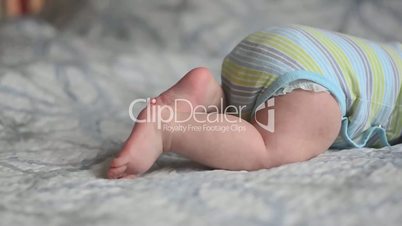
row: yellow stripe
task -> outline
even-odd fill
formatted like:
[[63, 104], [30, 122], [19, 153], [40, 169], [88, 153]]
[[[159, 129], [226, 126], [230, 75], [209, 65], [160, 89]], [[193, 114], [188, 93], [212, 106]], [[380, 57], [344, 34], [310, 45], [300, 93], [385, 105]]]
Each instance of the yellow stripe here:
[[399, 73], [399, 77], [402, 82], [402, 58], [399, 54], [399, 53], [395, 51], [396, 50], [388, 45], [381, 45], [382, 48], [389, 54], [396, 66]]
[[287, 37], [272, 33], [259, 32], [255, 32], [247, 37], [246, 40], [257, 44], [263, 45], [274, 48], [282, 52], [290, 58], [294, 59], [305, 67], [306, 70], [317, 73], [322, 74], [322, 72], [316, 61], [313, 60], [311, 56], [306, 53], [304, 49], [299, 46], [289, 39]]
[[391, 115], [390, 125], [387, 132], [387, 137], [391, 140], [395, 139], [399, 137], [402, 131], [402, 118], [401, 120], [402, 114], [402, 91], [401, 93], [400, 91], [399, 96], [397, 99], [397, 103]]
[[361, 48], [365, 55], [368, 59], [370, 68], [373, 76], [372, 87], [373, 88], [371, 102], [371, 110], [369, 115], [369, 119], [367, 123], [372, 123], [374, 119], [379, 113], [382, 108], [382, 103], [385, 93], [385, 83], [383, 73], [382, 65], [379, 60], [377, 55], [374, 50], [369, 45], [368, 47], [365, 40], [354, 37], [348, 37], [353, 41]]
[[351, 92], [351, 97], [353, 101], [356, 100], [356, 96], [360, 93], [360, 84], [357, 77], [355, 72], [351, 63], [348, 56], [345, 53], [342, 48], [335, 44], [333, 40], [328, 37], [322, 32], [318, 31], [317, 29], [313, 29], [309, 27], [303, 27], [304, 31], [311, 33], [314, 37], [318, 38], [318, 41], [329, 51], [331, 55], [334, 59], [336, 64], [339, 65], [343, 77], [346, 81], [347, 85]]
[[[397, 99], [395, 107], [391, 115], [390, 125], [391, 125], [387, 132], [387, 136], [390, 136], [390, 140], [398, 138], [402, 130], [402, 91], [400, 86], [399, 95]], [[381, 45], [390, 56], [393, 60], [398, 71], [400, 81], [402, 81], [402, 59], [399, 54], [398, 52], [397, 52], [392, 48], [388, 45]]]
[[222, 76], [231, 82], [236, 85], [248, 87], [267, 87], [275, 80], [277, 76], [265, 72], [244, 67], [237, 64], [226, 58], [224, 61], [222, 68]]

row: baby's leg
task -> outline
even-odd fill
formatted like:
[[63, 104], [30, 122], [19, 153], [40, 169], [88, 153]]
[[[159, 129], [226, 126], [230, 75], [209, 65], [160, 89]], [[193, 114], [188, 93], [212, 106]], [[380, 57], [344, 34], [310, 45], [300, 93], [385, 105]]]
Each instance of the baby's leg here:
[[[275, 132], [272, 133], [261, 128], [255, 121], [251, 124], [245, 121], [235, 123], [239, 127], [245, 129], [241, 132], [230, 131], [223, 133], [204, 130], [199, 131], [191, 130], [185, 133], [179, 132], [167, 133], [159, 132], [155, 139], [165, 151], [172, 151], [183, 155], [193, 160], [212, 167], [233, 170], [252, 170], [276, 166], [287, 163], [307, 160], [325, 151], [332, 144], [339, 132], [341, 116], [338, 105], [333, 97], [326, 93], [314, 93], [301, 90], [297, 90], [292, 93], [275, 98]], [[234, 116], [227, 116], [226, 120], [218, 122], [207, 122], [199, 123], [194, 118], [182, 123], [172, 122], [168, 126], [194, 127], [198, 125], [203, 128], [217, 126], [230, 126], [234, 124], [230, 121], [239, 119]], [[264, 122], [268, 113], [268, 108], [258, 111], [256, 117], [259, 122]], [[216, 117], [217, 113], [197, 114], [197, 120], [202, 121], [208, 117]], [[179, 118], [187, 118], [189, 113], [181, 112], [177, 113]], [[141, 163], [141, 156], [137, 154], [138, 162]]]
[[[193, 160], [211, 167], [232, 170], [253, 170], [272, 167], [283, 164], [307, 160], [327, 150], [336, 138], [340, 129], [341, 116], [338, 105], [334, 98], [328, 93], [315, 93], [301, 90], [297, 90], [287, 95], [276, 97], [275, 102], [275, 131], [271, 133], [260, 127], [255, 121], [251, 124], [245, 121], [235, 124], [245, 128], [243, 132], [232, 132], [188, 131], [184, 133], [176, 132], [171, 134], [166, 149], [185, 156]], [[202, 127], [225, 126], [230, 127], [237, 118], [229, 115], [226, 121], [210, 123], [197, 123], [194, 119], [180, 124], [185, 127], [198, 125]], [[264, 109], [257, 112], [256, 118], [260, 122], [267, 122], [268, 109]], [[214, 118], [211, 114], [198, 114], [197, 120], [201, 121], [207, 117]], [[183, 119], [187, 117], [186, 113], [179, 113]], [[175, 123], [175, 127], [181, 123]]]
[[266, 109], [257, 112], [255, 118], [252, 122], [263, 137], [266, 148], [272, 158], [273, 166], [294, 162], [305, 161], [322, 153], [330, 147], [338, 136], [341, 126], [341, 114], [339, 106], [334, 97], [328, 93], [324, 92], [318, 93], [298, 89], [290, 93], [282, 96], [275, 97], [275, 132], [271, 133], [266, 131], [257, 124], [256, 120], [263, 123], [267, 121], [267, 114]]

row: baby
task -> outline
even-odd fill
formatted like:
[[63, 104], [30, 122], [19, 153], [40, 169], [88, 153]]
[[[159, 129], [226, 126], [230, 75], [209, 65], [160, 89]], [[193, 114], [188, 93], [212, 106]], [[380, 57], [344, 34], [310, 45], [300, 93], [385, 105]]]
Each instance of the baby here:
[[195, 68], [189, 72], [171, 88], [149, 101], [146, 108], [136, 117], [137, 122], [119, 155], [112, 161], [108, 174], [108, 178], [133, 178], [146, 172], [163, 152], [175, 152], [192, 160], [213, 168], [232, 170], [254, 170], [270, 168], [284, 164], [308, 160], [331, 148], [335, 149], [361, 147], [381, 147], [401, 143], [402, 133], [402, 45], [398, 43], [377, 43], [343, 34], [297, 25], [270, 28], [251, 34], [239, 43], [224, 60], [221, 73], [222, 85], [221, 87], [206, 68]]

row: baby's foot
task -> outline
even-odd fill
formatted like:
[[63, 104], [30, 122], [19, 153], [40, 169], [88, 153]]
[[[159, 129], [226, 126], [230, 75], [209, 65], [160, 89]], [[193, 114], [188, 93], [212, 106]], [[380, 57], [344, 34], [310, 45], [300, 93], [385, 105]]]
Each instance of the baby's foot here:
[[[146, 172], [153, 164], [162, 152], [169, 150], [169, 134], [164, 133], [163, 130], [157, 128], [156, 122], [147, 122], [145, 123], [136, 123], [130, 136], [125, 143], [122, 150], [117, 157], [112, 162], [108, 174], [108, 178], [123, 178], [127, 177], [132, 178]], [[172, 107], [175, 99], [187, 99], [193, 106], [216, 102], [213, 98], [217, 98], [221, 96], [221, 89], [207, 69], [201, 68], [197, 68], [192, 70], [176, 84], [156, 98], [151, 100], [151, 106], [161, 106], [168, 105]], [[177, 111], [187, 112], [192, 110], [188, 103], [183, 104], [176, 106]], [[146, 108], [139, 114], [139, 119], [144, 119], [146, 116]]]
[[[132, 178], [146, 172], [151, 167], [162, 152], [169, 146], [166, 142], [167, 142], [168, 135], [163, 134], [163, 130], [157, 128], [157, 123], [150, 121], [151, 122], [140, 123], [136, 123], [130, 136], [125, 143], [122, 150], [116, 158], [112, 162], [107, 176], [114, 179], [121, 178]], [[138, 119], [146, 119], [146, 109], [139, 114]]]

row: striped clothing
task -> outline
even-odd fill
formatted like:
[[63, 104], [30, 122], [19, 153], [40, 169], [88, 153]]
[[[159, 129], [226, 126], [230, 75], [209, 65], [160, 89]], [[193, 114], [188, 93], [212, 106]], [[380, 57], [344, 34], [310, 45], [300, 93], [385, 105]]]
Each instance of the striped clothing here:
[[381, 147], [400, 142], [402, 131], [402, 45], [398, 43], [377, 43], [367, 40], [347, 35], [299, 25], [274, 27], [251, 34], [243, 40], [225, 57], [222, 67], [222, 83], [229, 105], [244, 106], [241, 116], [252, 117], [257, 107], [269, 99], [278, 90], [291, 82], [302, 79], [307, 79], [323, 86], [328, 89], [338, 102], [342, 113], [342, 129], [332, 148], [368, 147]]

